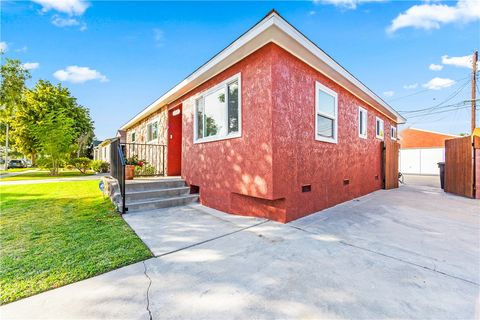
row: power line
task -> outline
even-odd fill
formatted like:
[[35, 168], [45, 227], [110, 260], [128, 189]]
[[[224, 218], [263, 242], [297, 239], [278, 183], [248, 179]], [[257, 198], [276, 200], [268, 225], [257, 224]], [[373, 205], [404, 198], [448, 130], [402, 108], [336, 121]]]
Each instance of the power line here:
[[447, 97], [446, 99], [435, 105], [429, 107], [413, 110], [408, 110], [400, 111], [398, 112], [405, 113], [412, 113], [423, 112], [431, 110], [434, 110], [440, 107], [441, 107], [441, 105], [451, 100], [455, 97], [469, 84], [470, 80], [467, 80], [466, 82], [454, 92]]
[[453, 111], [455, 111], [463, 109], [470, 108], [470, 106], [468, 105], [464, 105], [462, 106], [457, 106], [453, 108], [444, 110], [440, 110], [435, 112], [433, 112], [426, 114], [420, 115], [416, 115], [409, 117], [409, 119], [414, 118], [422, 117], [426, 117], [438, 114], [445, 113]]
[[[417, 95], [421, 93], [428, 92], [426, 91], [431, 91], [431, 89], [425, 89], [418, 91], [407, 95], [398, 97], [388, 100], [388, 104], [389, 103], [405, 98]], [[455, 82], [461, 81], [470, 77], [470, 75], [469, 76], [459, 79], [453, 81], [457, 81]]]

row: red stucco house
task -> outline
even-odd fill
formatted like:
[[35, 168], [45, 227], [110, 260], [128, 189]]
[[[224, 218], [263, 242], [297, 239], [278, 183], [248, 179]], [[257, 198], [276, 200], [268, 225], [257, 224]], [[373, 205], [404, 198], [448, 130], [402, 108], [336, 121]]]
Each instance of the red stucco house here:
[[181, 175], [192, 188], [199, 190], [201, 204], [229, 213], [263, 217], [284, 223], [382, 188], [382, 144], [384, 140], [396, 139], [396, 126], [406, 120], [402, 116], [274, 11], [172, 89], [159, 98], [120, 128], [127, 132], [127, 142], [167, 144], [166, 166], [168, 175]]

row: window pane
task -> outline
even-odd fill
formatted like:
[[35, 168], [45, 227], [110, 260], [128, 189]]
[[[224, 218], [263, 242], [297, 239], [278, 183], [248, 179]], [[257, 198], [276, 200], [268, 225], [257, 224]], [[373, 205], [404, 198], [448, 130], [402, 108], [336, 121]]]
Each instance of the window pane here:
[[147, 141], [151, 141], [152, 139], [152, 126], [153, 125], [149, 124], [147, 126]]
[[204, 125], [203, 127], [204, 115], [204, 101], [203, 97], [196, 100], [196, 106], [197, 114], [196, 112], [197, 130], [197, 139], [203, 138], [203, 131]]
[[225, 124], [227, 108], [226, 107], [226, 91], [224, 87], [218, 90], [211, 93], [205, 97], [205, 106], [204, 104], [205, 112], [205, 132], [204, 137], [219, 135], [226, 135], [226, 126]]
[[156, 122], [154, 122], [152, 126], [152, 139], [157, 139], [158, 135], [158, 123]]
[[317, 133], [322, 136], [332, 138], [334, 138], [334, 120], [324, 117], [320, 115], [317, 115]]
[[332, 96], [320, 90], [318, 90], [318, 111], [321, 113], [329, 115], [333, 117], [335, 117], [335, 98]]
[[239, 128], [239, 118], [238, 107], [239, 103], [238, 98], [238, 81], [229, 84], [228, 87], [228, 133], [234, 132], [238, 132]]
[[362, 110], [360, 110], [359, 115], [359, 132], [361, 135], [365, 135], [365, 131], [364, 116], [364, 111]]
[[383, 122], [381, 120], [377, 120], [376, 123], [377, 123], [376, 128], [376, 132], [377, 136], [383, 137], [384, 133]]

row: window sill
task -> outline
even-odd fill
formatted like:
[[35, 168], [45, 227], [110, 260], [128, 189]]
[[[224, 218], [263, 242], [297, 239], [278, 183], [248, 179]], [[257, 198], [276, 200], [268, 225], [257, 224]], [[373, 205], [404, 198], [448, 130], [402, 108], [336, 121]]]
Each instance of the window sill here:
[[317, 135], [315, 138], [316, 141], [325, 142], [335, 144], [339, 143], [336, 141], [338, 140], [334, 138], [330, 138], [319, 136]]
[[376, 138], [383, 141], [384, 139], [384, 137], [382, 136], [376, 136]]
[[367, 139], [367, 135], [359, 135], [359, 138], [366, 139]]
[[217, 141], [233, 139], [234, 138], [238, 138], [242, 136], [241, 133], [234, 133], [236, 134], [232, 134], [225, 136], [220, 137], [212, 136], [214, 137], [205, 138], [194, 140], [194, 144], [199, 144]]

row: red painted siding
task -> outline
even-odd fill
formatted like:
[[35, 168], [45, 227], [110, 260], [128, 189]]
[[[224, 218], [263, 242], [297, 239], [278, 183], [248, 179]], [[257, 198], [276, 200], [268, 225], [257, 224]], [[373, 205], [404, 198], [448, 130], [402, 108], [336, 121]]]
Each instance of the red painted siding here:
[[224, 211], [237, 214], [261, 216], [276, 220], [284, 220], [285, 216], [284, 204], [272, 200], [273, 189], [272, 172], [272, 104], [271, 61], [273, 45], [267, 45], [257, 51], [189, 93], [171, 105], [187, 100], [194, 95], [210, 88], [228, 78], [240, 72], [241, 76], [242, 137], [238, 138], [197, 144], [193, 144], [193, 101], [183, 104], [184, 108], [183, 126], [182, 175], [188, 183], [200, 187], [200, 200], [202, 204]]
[[[375, 115], [385, 120], [385, 139], [389, 139], [390, 121], [347, 91], [298, 59], [274, 44], [270, 43], [170, 105], [175, 105], [184, 101], [183, 125], [182, 175], [189, 184], [200, 186], [200, 199], [203, 204], [230, 213], [259, 216], [283, 222], [287, 222], [381, 188], [381, 140], [375, 138]], [[242, 136], [238, 138], [198, 144], [193, 144], [193, 103], [186, 102], [192, 96], [213, 86], [239, 72], [242, 76]], [[320, 82], [338, 93], [338, 144], [315, 141], [315, 80]], [[358, 105], [368, 110], [368, 140], [358, 138]], [[311, 184], [311, 192], [301, 193], [301, 186]], [[349, 179], [349, 184], [344, 186], [344, 179]]]
[[[272, 76], [273, 80], [273, 120], [274, 198], [286, 198], [287, 222], [381, 188], [381, 141], [375, 137], [375, 117], [377, 116], [384, 120], [385, 139], [389, 139], [391, 123], [387, 118], [320, 73], [279, 47], [274, 47]], [[338, 144], [315, 141], [315, 81], [317, 81], [338, 93]], [[359, 105], [368, 111], [368, 128], [367, 139], [360, 138], [358, 134], [358, 109]], [[311, 191], [302, 193], [301, 185], [311, 185]], [[349, 179], [349, 184], [344, 186], [344, 179]]]

